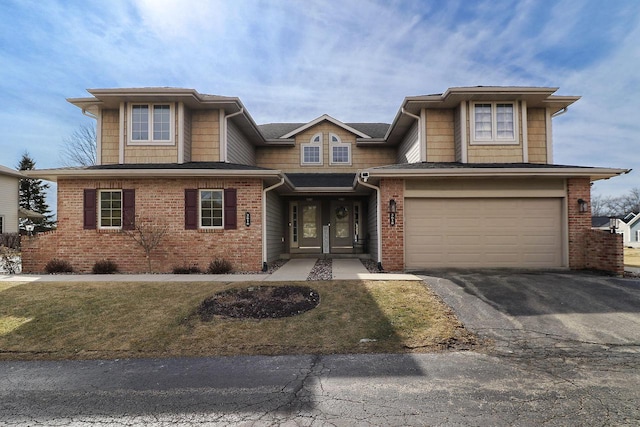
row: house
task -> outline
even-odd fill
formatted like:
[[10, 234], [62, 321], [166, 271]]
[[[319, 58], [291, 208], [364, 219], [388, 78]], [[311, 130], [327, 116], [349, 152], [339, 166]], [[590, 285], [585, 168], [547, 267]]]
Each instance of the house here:
[[[257, 271], [275, 259], [305, 256], [369, 256], [387, 271], [450, 267], [591, 268], [589, 247], [594, 246], [589, 208], [591, 182], [629, 172], [622, 169], [560, 165], [553, 164], [552, 122], [580, 97], [555, 95], [557, 88], [535, 87], [458, 87], [440, 94], [406, 97], [390, 123], [347, 123], [326, 114], [305, 123], [274, 123], [258, 125], [238, 98], [201, 94], [191, 89], [164, 88], [92, 89], [90, 97], [67, 100], [97, 121], [98, 162], [96, 166], [28, 171], [29, 176], [58, 182], [58, 231], [38, 235], [23, 245], [23, 270], [42, 271], [45, 263], [54, 257], [68, 259], [78, 271], [89, 271], [97, 260], [110, 258], [127, 273], [145, 270], [141, 249], [126, 235], [140, 223], [167, 229], [163, 244], [152, 254], [155, 270], [167, 272], [181, 264], [205, 266], [215, 257], [226, 257], [238, 271]], [[608, 244], [617, 251], [617, 241]]]
[[27, 177], [16, 170], [0, 165], [0, 234], [9, 233], [18, 233], [19, 227], [19, 180]]

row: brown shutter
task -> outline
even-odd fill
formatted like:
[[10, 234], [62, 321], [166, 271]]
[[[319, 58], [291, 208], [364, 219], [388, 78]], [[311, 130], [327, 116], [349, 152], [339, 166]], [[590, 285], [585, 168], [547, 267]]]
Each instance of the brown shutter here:
[[194, 189], [185, 189], [185, 229], [198, 229], [198, 190]]
[[225, 220], [224, 229], [237, 229], [237, 193], [236, 189], [224, 189], [224, 222]]
[[122, 205], [123, 209], [123, 217], [122, 230], [135, 230], [135, 189], [122, 189], [123, 203]]
[[97, 191], [94, 189], [84, 189], [83, 213], [84, 223], [84, 229], [96, 229], [96, 222], [97, 214], [96, 210], [97, 202]]

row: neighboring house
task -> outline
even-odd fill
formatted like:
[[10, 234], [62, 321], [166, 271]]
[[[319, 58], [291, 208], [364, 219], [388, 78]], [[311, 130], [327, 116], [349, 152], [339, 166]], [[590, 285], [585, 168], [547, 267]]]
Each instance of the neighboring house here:
[[0, 234], [7, 233], [18, 233], [19, 227], [19, 180], [27, 177], [16, 170], [0, 165]]
[[631, 247], [640, 247], [640, 215], [634, 212], [632, 212], [622, 217], [623, 216], [618, 217], [598, 216], [592, 217], [592, 229], [611, 231], [611, 219], [615, 219], [615, 232], [623, 236], [623, 245]]
[[97, 121], [97, 166], [28, 171], [29, 176], [58, 182], [58, 229], [28, 240], [23, 262], [24, 271], [42, 271], [45, 263], [55, 257], [68, 259], [78, 271], [89, 271], [97, 260], [108, 258], [117, 262], [123, 271], [136, 272], [146, 269], [142, 251], [126, 234], [140, 223], [165, 227], [168, 233], [152, 259], [156, 269], [170, 272], [173, 266], [197, 263], [202, 269], [215, 257], [226, 257], [238, 271], [256, 271], [275, 259], [302, 256], [369, 256], [388, 271], [450, 267], [587, 268], [591, 220], [589, 208], [591, 182], [628, 172], [622, 169], [553, 165], [552, 121], [580, 97], [554, 95], [557, 88], [519, 87], [461, 87], [438, 94], [405, 98], [391, 123], [346, 123], [325, 114], [306, 123], [277, 123], [257, 125], [238, 98], [204, 95], [188, 88], [89, 89], [91, 97], [68, 100]]

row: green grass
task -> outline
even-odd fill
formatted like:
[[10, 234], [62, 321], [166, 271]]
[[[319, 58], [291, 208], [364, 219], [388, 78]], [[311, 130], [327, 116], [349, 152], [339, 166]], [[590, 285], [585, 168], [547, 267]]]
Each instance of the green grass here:
[[463, 329], [447, 307], [420, 282], [383, 281], [379, 282], [345, 281], [299, 282], [318, 291], [321, 299], [319, 306], [308, 312], [289, 318], [259, 320], [228, 319], [217, 317], [211, 322], [202, 322], [195, 313], [198, 304], [208, 296], [226, 289], [260, 285], [260, 283], [200, 283], [48, 283], [4, 284], [0, 288], [0, 359], [72, 359], [230, 355], [323, 354], [342, 353], [427, 351], [441, 349], [453, 340], [475, 343], [474, 337]]

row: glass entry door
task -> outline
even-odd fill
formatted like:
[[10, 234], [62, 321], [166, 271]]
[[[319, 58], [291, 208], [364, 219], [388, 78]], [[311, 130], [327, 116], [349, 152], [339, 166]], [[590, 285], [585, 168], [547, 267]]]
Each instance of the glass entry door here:
[[353, 249], [353, 224], [353, 205], [351, 202], [343, 201], [331, 201], [330, 210], [331, 214], [330, 233], [331, 252], [349, 249]]
[[321, 215], [321, 209], [320, 202], [316, 201], [304, 201], [299, 203], [299, 226], [298, 230], [299, 236], [299, 248], [321, 248], [322, 238]]

